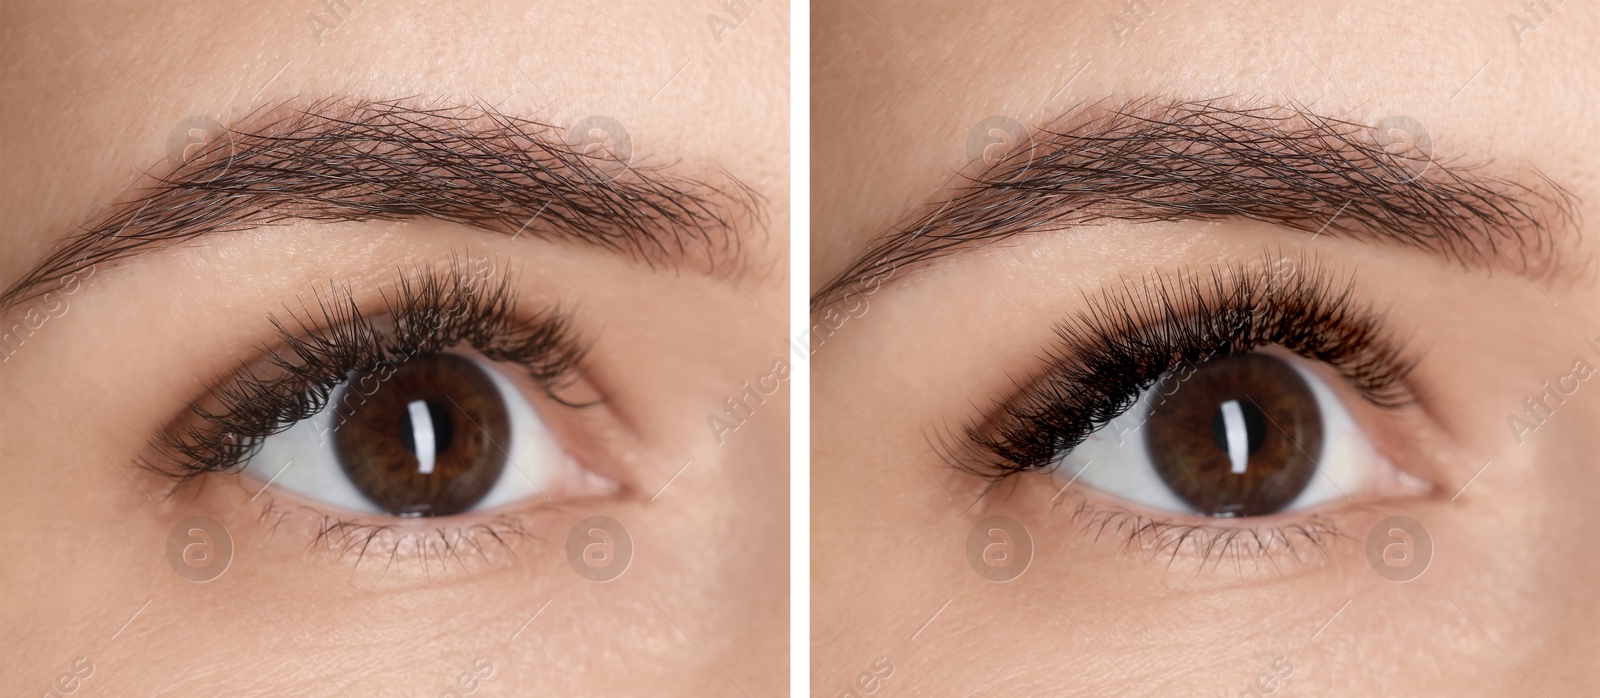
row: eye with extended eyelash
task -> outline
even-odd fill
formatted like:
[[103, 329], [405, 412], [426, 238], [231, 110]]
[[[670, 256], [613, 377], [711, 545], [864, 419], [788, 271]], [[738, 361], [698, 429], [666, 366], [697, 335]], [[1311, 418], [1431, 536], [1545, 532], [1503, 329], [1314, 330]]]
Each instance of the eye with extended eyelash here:
[[1352, 279], [1341, 280], [1312, 258], [1287, 259], [1265, 255], [1261, 265], [1244, 264], [1214, 270], [1208, 277], [1188, 272], [1158, 276], [1090, 300], [1088, 310], [1056, 327], [1057, 342], [1044, 358], [1046, 368], [1037, 378], [964, 429], [965, 443], [944, 443], [943, 451], [958, 468], [995, 480], [1017, 473], [1052, 470], [1061, 456], [1130, 409], [1164, 376], [1271, 345], [1330, 366], [1375, 406], [1399, 407], [1416, 399], [1406, 380], [1414, 361], [1380, 329], [1380, 314], [1354, 299]]
[[[585, 350], [562, 311], [518, 312], [510, 275], [491, 282], [492, 270], [479, 264], [470, 273], [454, 258], [445, 270], [416, 269], [400, 275], [392, 295], [384, 295], [385, 312], [374, 317], [364, 313], [349, 287], [334, 285], [314, 298], [316, 308], [269, 319], [279, 336], [280, 349], [263, 348], [263, 358], [221, 381], [155, 440], [156, 454], [142, 465], [175, 481], [174, 490], [208, 473], [242, 471], [265, 450], [322, 463], [303, 464], [299, 472], [277, 481], [281, 471], [269, 474], [278, 485], [348, 509], [401, 516], [442, 516], [516, 498], [503, 473], [517, 469], [541, 495], [551, 482], [570, 478], [575, 470], [513, 383], [497, 366], [513, 366], [556, 403], [580, 407], [556, 395], [574, 382]], [[538, 468], [536, 479], [526, 468]]]
[[[1045, 369], [953, 439], [943, 438], [939, 449], [955, 467], [988, 479], [988, 491], [1026, 472], [1054, 473], [1060, 492], [1077, 482], [1081, 500], [1071, 518], [1090, 539], [1121, 535], [1125, 547], [1160, 554], [1192, 553], [1203, 561], [1266, 559], [1283, 552], [1301, 560], [1303, 549], [1319, 549], [1341, 536], [1334, 517], [1312, 509], [1342, 498], [1356, 507], [1366, 504], [1350, 496], [1376, 490], [1421, 491], [1420, 481], [1394, 469], [1367, 438], [1338, 395], [1352, 391], [1377, 409], [1396, 410], [1419, 399], [1408, 377], [1416, 361], [1382, 328], [1383, 314], [1356, 299], [1353, 278], [1336, 275], [1313, 258], [1283, 259], [1269, 253], [1259, 262], [1147, 278], [1089, 300], [1087, 309], [1056, 327], [1057, 341], [1044, 357]], [[1329, 372], [1349, 389], [1328, 386]]]

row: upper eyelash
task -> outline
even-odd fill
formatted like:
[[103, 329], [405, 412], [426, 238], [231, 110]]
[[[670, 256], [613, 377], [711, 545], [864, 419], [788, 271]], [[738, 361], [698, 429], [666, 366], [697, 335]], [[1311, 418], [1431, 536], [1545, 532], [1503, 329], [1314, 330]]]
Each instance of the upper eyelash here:
[[491, 360], [522, 364], [535, 382], [551, 395], [571, 381], [586, 351], [565, 313], [553, 308], [525, 317], [517, 312], [513, 276], [505, 275], [483, 289], [482, 274], [469, 274], [454, 257], [445, 270], [415, 269], [399, 277], [394, 295], [383, 294], [386, 312], [374, 318], [361, 310], [350, 287], [331, 282], [327, 296], [318, 291], [313, 297], [321, 322], [303, 305], [301, 314], [287, 308], [288, 319], [268, 316], [283, 348], [262, 347], [264, 370], [246, 364], [232, 377], [208, 388], [208, 398], [219, 408], [206, 407], [207, 398], [188, 402], [187, 416], [155, 437], [156, 457], [141, 459], [141, 466], [175, 480], [179, 487], [208, 472], [231, 472], [242, 468], [259, 449], [262, 441], [325, 409], [335, 388], [351, 374], [466, 343]]
[[1353, 276], [1342, 280], [1313, 257], [1302, 255], [1288, 268], [1296, 270], [1286, 281], [1266, 269], [1281, 269], [1280, 258], [1265, 252], [1261, 263], [1214, 267], [1208, 276], [1182, 270], [1174, 275], [1159, 274], [1088, 299], [1088, 309], [1057, 326], [1058, 343], [1044, 355], [1046, 370], [1012, 397], [1000, 401], [983, 418], [966, 424], [960, 440], [943, 439], [938, 448], [954, 466], [997, 482], [1015, 473], [1052, 470], [1062, 455], [1135, 404], [1140, 394], [1167, 372], [1272, 344], [1331, 365], [1372, 403], [1388, 408], [1412, 403], [1417, 393], [1406, 381], [1415, 361], [1382, 327], [1383, 314], [1354, 298]]

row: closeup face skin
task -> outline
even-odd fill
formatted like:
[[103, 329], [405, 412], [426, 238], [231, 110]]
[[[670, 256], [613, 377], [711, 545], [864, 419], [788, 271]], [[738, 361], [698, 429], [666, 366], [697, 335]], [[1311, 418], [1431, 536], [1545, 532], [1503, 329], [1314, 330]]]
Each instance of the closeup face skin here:
[[[705, 8], [644, 3], [351, 3], [227, 4], [128, 7], [71, 2], [8, 2], [4, 11], [4, 188], [0, 287], [39, 277], [53, 296], [11, 297], [0, 383], [0, 514], [6, 695], [203, 695], [772, 695], [787, 681], [787, 385], [774, 374], [786, 351], [788, 8], [779, 0], [709, 24]], [[581, 356], [559, 403], [507, 360], [494, 363], [576, 466], [575, 486], [555, 485], [492, 510], [409, 519], [345, 509], [288, 487], [295, 469], [327, 466], [308, 456], [178, 483], [141, 465], [171, 463], [161, 437], [197, 420], [187, 403], [216, 406], [210, 390], [286, 346], [268, 316], [326, 330], [327, 309], [351, 302], [385, 332], [385, 301], [403, 297], [398, 280], [446, 279], [467, 269], [474, 284], [455, 299], [482, 300], [490, 288], [516, 301], [515, 324], [563, 314]], [[120, 212], [132, 225], [95, 233], [113, 247], [205, 213], [168, 207], [223, 185], [249, 188], [236, 228], [76, 266], [28, 276], [74, 232]], [[337, 118], [382, 122], [387, 147], [331, 136]], [[184, 181], [142, 212], [123, 206], [167, 176]], [[568, 190], [534, 185], [528, 163], [562, 166]], [[751, 384], [772, 387], [763, 399], [731, 418], [724, 404]], [[594, 115], [609, 144], [592, 151], [568, 131]], [[598, 230], [622, 234], [621, 252], [579, 239]], [[290, 122], [328, 141], [272, 140]], [[388, 216], [346, 221], [364, 205], [388, 201]], [[617, 166], [619, 134], [625, 130], [634, 170]], [[272, 147], [300, 155], [266, 171]], [[329, 191], [342, 172], [373, 178]], [[638, 202], [683, 206], [650, 217]], [[235, 136], [205, 130], [210, 123], [234, 124]], [[498, 172], [500, 195], [480, 188]]]
[[[1582, 4], [1394, 3], [1095, 3], [1010, 5], [868, 2], [817, 2], [813, 12], [813, 259], [812, 684], [815, 695], [1588, 695], [1600, 690], [1598, 565], [1591, 549], [1600, 503], [1600, 383], [1600, 289], [1595, 262], [1598, 139], [1583, 119], [1600, 104], [1600, 79], [1581, 67], [1600, 46], [1600, 17]], [[1331, 357], [1354, 345], [1398, 347], [1415, 365], [1392, 382], [1406, 398], [1382, 407], [1327, 361], [1291, 358], [1348, 413], [1354, 428], [1325, 437], [1354, 451], [1321, 464], [1369, 474], [1365, 484], [1298, 509], [1251, 518], [1213, 518], [1136, 501], [1151, 488], [1105, 492], [1113, 474], [1151, 467], [1130, 457], [1145, 441], [1058, 470], [993, 477], [1000, 458], [972, 441], [1011, 421], [1052, 367], [1071, 367], [1132, 298], [1131, 324], [1165, 316], [1147, 294], [1164, 288], [1179, 311], [1218, 301], [1213, 277], [1224, 291], [1254, 282], [1247, 308], [1287, 325], [1331, 304], [1348, 310], [1345, 324], [1309, 323]], [[1402, 235], [1451, 227], [1467, 232], [1454, 260], [1436, 254], [1445, 240]], [[1385, 164], [1404, 167], [1372, 181], [1337, 178]], [[1354, 180], [1373, 184], [1366, 195], [1328, 199]], [[1266, 337], [1264, 353], [1293, 356], [1288, 340]], [[975, 228], [993, 233], [988, 245], [956, 241]], [[1054, 397], [1089, 401], [1081, 380]], [[1397, 377], [1386, 358], [1364, 375]], [[1369, 319], [1366, 340], [1348, 330]], [[1409, 138], [1381, 147], [1397, 129]]]

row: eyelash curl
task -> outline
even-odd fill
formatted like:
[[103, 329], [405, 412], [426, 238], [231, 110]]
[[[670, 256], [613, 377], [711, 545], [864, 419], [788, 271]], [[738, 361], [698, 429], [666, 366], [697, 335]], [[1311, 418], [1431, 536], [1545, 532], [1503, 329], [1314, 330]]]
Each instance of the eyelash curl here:
[[393, 293], [382, 295], [386, 311], [375, 317], [363, 312], [350, 286], [329, 282], [328, 291], [314, 294], [315, 313], [303, 304], [300, 313], [286, 307], [287, 318], [268, 317], [278, 336], [278, 348], [262, 345], [262, 359], [242, 365], [233, 377], [212, 384], [203, 398], [189, 402], [186, 414], [154, 439], [155, 457], [142, 459], [140, 466], [174, 480], [176, 490], [207, 473], [238, 473], [259, 450], [263, 440], [323, 411], [336, 388], [352, 374], [397, 365], [417, 356], [461, 346], [471, 347], [490, 360], [518, 365], [553, 400], [576, 407], [555, 395], [574, 380], [588, 346], [579, 341], [567, 315], [555, 307], [528, 315], [517, 311], [514, 276], [504, 275], [491, 282], [493, 266], [475, 259], [471, 271], [456, 257], [443, 269], [413, 269], [400, 275]]
[[1418, 392], [1406, 380], [1416, 361], [1382, 327], [1383, 314], [1354, 297], [1353, 278], [1336, 275], [1313, 257], [1285, 258], [1265, 252], [1260, 263], [1215, 267], [1207, 274], [1184, 270], [1171, 274], [1159, 273], [1088, 299], [1088, 309], [1056, 326], [1057, 343], [1043, 356], [1044, 370], [1012, 396], [995, 404], [984, 416], [963, 426], [964, 439], [939, 438], [936, 447], [954, 467], [989, 480], [990, 489], [1015, 474], [1054, 471], [1061, 457], [1136, 404], [1139, 396], [1165, 374], [1190, 370], [1209, 361], [1273, 345], [1331, 366], [1369, 402], [1388, 409], [1414, 403]]

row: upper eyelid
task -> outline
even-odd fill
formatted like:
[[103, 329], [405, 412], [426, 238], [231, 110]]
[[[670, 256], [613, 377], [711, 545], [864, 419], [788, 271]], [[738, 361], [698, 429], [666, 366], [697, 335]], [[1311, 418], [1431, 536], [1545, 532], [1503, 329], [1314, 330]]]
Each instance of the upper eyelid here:
[[1162, 221], [1243, 217], [1306, 232], [1402, 244], [1471, 266], [1557, 271], [1559, 233], [1573, 228], [1577, 218], [1576, 197], [1537, 170], [1519, 180], [1490, 172], [1484, 166], [1440, 162], [1429, 152], [1423, 163], [1389, 152], [1369, 134], [1373, 127], [1313, 113], [1299, 104], [1278, 105], [1238, 100], [1170, 101], [1148, 99], [1113, 105], [1095, 102], [1030, 135], [1033, 141], [945, 195], [937, 209], [930, 207], [879, 239], [812, 295], [814, 312], [857, 291], [885, 267], [897, 271], [1029, 232], [1096, 224], [1107, 220]]
[[[195, 157], [153, 182], [139, 197], [118, 203], [0, 293], [0, 312], [43, 293], [58, 279], [64, 288], [108, 265], [141, 252], [170, 247], [204, 236], [300, 219], [324, 222], [432, 217], [510, 236], [528, 234], [607, 250], [650, 265], [692, 269], [717, 276], [744, 268], [740, 233], [766, 224], [765, 200], [749, 186], [720, 169], [707, 179], [677, 173], [678, 167], [619, 163], [625, 174], [613, 177], [602, 171], [608, 161], [576, 151], [553, 126], [497, 112], [488, 106], [426, 106], [411, 100], [328, 99], [297, 107], [289, 101], [261, 109], [242, 119], [243, 125], [205, 146], [210, 154], [226, 151], [228, 158]], [[439, 175], [471, 170], [476, 176]]]

